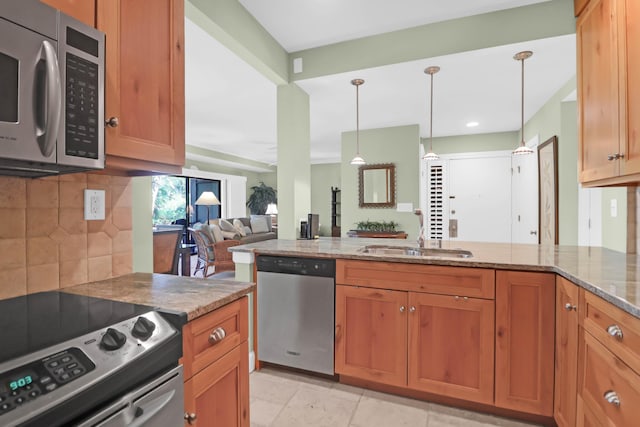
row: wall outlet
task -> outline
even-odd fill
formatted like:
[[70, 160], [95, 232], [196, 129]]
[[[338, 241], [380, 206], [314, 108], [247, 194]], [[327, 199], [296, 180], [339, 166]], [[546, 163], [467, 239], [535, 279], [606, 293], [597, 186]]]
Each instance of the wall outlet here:
[[84, 189], [84, 220], [105, 220], [105, 190], [96, 190]]
[[610, 204], [610, 214], [612, 218], [618, 217], [617, 216], [617, 199], [611, 199]]

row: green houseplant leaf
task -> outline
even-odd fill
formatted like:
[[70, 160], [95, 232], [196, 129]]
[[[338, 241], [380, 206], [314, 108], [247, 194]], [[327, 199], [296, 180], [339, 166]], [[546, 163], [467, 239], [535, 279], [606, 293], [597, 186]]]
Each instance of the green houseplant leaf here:
[[258, 186], [253, 186], [249, 189], [253, 191], [246, 204], [252, 214], [257, 215], [264, 215], [269, 203], [277, 203], [276, 190], [261, 181]]

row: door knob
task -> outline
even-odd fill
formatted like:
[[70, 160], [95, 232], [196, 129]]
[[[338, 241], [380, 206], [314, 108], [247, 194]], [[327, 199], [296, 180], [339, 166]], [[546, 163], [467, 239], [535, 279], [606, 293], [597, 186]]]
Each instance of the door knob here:
[[119, 121], [118, 117], [112, 117], [105, 121], [105, 126], [114, 128], [119, 126]]

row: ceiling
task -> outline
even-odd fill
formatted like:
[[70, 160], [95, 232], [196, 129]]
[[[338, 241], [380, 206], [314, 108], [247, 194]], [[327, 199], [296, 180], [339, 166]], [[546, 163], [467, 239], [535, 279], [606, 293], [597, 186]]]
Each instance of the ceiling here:
[[[477, 133], [512, 131], [520, 129], [520, 63], [512, 58], [515, 53], [526, 49], [535, 53], [525, 64], [525, 119], [529, 118], [560, 88], [575, 74], [575, 35], [552, 38], [314, 78], [295, 82], [310, 95], [311, 123], [311, 163], [336, 162], [340, 160], [341, 132], [355, 130], [355, 88], [349, 83], [352, 78], [364, 78], [366, 83], [360, 88], [360, 129], [419, 124], [421, 136], [427, 137], [429, 133], [428, 107], [429, 77], [422, 72], [427, 66], [438, 65], [442, 70], [434, 76], [433, 137]], [[186, 20], [185, 30], [186, 74], [186, 133], [187, 144], [276, 165], [276, 88], [274, 84], [190, 21]], [[288, 52], [447, 19], [540, 2], [535, 0], [460, 0], [444, 2], [440, 0], [352, 0], [348, 2], [333, 0], [270, 0], [239, 0]], [[466, 123], [473, 120], [480, 123], [476, 128], [467, 128]], [[212, 162], [233, 166], [233, 162], [212, 160]]]

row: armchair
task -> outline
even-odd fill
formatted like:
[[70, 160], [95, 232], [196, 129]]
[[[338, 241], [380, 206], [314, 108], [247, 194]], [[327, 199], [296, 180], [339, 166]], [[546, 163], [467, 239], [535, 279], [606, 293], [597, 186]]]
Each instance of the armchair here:
[[[232, 260], [232, 253], [228, 251], [229, 247], [240, 245], [240, 241], [236, 240], [225, 240], [217, 242], [212, 242], [206, 234], [200, 230], [196, 230], [192, 228], [187, 228], [196, 243], [198, 255], [197, 263], [194, 275], [199, 271], [202, 271], [203, 277], [207, 277], [213, 274], [225, 271], [233, 271], [235, 266]], [[214, 267], [214, 271], [208, 275], [209, 267]]]

